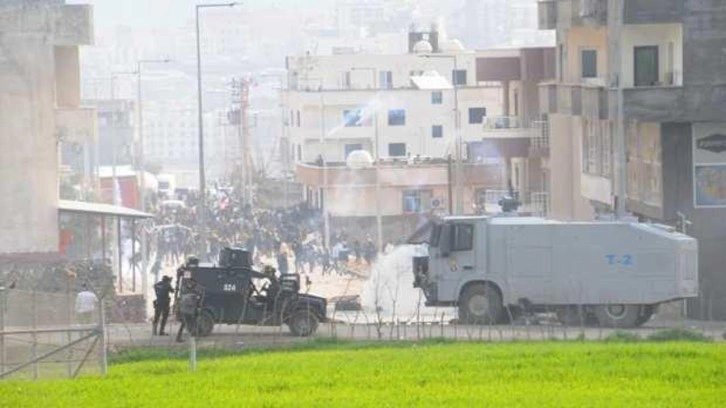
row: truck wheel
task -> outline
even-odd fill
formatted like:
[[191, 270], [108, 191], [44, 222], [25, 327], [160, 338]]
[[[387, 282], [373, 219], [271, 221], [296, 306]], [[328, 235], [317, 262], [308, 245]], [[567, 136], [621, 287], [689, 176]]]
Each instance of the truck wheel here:
[[641, 313], [637, 321], [636, 322], [636, 327], [642, 326], [644, 324], [648, 322], [654, 313], [656, 308], [652, 305], [643, 305], [641, 308]]
[[576, 326], [582, 326], [586, 325], [587, 321], [587, 315], [583, 307], [578, 305], [569, 305], [560, 308], [556, 311], [556, 315], [558, 320], [562, 325], [575, 327]]
[[303, 309], [296, 311], [287, 323], [293, 335], [300, 337], [308, 337], [316, 332], [318, 324], [318, 319], [312, 311]]
[[611, 305], [600, 305], [595, 308], [595, 315], [601, 327], [626, 328], [632, 328], [637, 326], [637, 323], [641, 315], [641, 305], [632, 305], [615, 304]]
[[203, 311], [197, 318], [193, 324], [188, 325], [189, 333], [198, 337], [205, 337], [210, 335], [213, 330], [214, 324], [214, 319], [211, 313], [207, 311]]
[[494, 324], [500, 321], [503, 311], [502, 299], [497, 290], [489, 286], [479, 284], [467, 288], [462, 295], [459, 302], [459, 322], [466, 324]]

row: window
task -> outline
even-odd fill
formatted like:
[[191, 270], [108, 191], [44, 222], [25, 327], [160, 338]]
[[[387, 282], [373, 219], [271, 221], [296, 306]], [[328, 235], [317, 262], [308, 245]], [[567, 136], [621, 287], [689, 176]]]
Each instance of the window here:
[[379, 84], [381, 89], [391, 89], [393, 88], [392, 79], [392, 71], [380, 71], [379, 74]]
[[362, 150], [362, 144], [346, 144], [344, 147], [345, 159], [347, 159], [351, 152], [359, 150]]
[[451, 249], [453, 251], [469, 251], [473, 249], [473, 234], [474, 232], [473, 225], [467, 224], [457, 224], [453, 226], [452, 242]]
[[581, 78], [597, 78], [597, 50], [581, 50]]
[[659, 63], [658, 46], [639, 46], [634, 48], [634, 86], [655, 86], [659, 81]]
[[393, 110], [388, 110], [388, 126], [404, 126], [406, 122], [406, 111], [403, 109], [397, 109]]
[[388, 155], [391, 157], [401, 157], [406, 156], [406, 144], [404, 143], [389, 143], [388, 148]]
[[443, 136], [443, 126], [441, 125], [433, 125], [432, 128], [432, 138], [442, 138]]
[[426, 211], [429, 208], [432, 196], [432, 192], [429, 190], [407, 190], [403, 192], [403, 213], [418, 213]]
[[300, 161], [302, 160], [302, 149], [301, 145], [297, 145], [297, 160]]
[[479, 108], [469, 108], [469, 123], [472, 124], [482, 124], [484, 121], [485, 116], [486, 118], [486, 108], [482, 107], [477, 107]]
[[369, 118], [364, 118], [362, 109], [356, 109], [352, 110], [343, 110], [343, 122], [345, 127], [351, 127], [370, 126], [370, 122]]
[[299, 109], [297, 112], [297, 118], [296, 116], [297, 122], [297, 127], [300, 127], [301, 125], [301, 118], [300, 120], [301, 115]]
[[442, 91], [433, 91], [431, 94], [431, 104], [438, 105], [442, 104], [443, 100], [443, 95]]
[[467, 71], [464, 69], [460, 69], [456, 70], [452, 70], [452, 82], [455, 86], [459, 86], [466, 85], [467, 83]]

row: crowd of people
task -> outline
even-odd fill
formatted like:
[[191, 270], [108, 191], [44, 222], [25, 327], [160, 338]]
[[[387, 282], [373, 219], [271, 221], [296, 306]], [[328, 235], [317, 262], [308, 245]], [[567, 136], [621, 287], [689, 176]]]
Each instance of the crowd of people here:
[[203, 260], [215, 261], [223, 247], [242, 247], [252, 252], [256, 264], [275, 264], [281, 273], [293, 273], [304, 274], [319, 270], [325, 275], [334, 273], [343, 274], [348, 261], [371, 265], [377, 257], [377, 248], [370, 236], [350, 237], [344, 230], [331, 233], [327, 248], [325, 244], [323, 216], [319, 210], [302, 203], [289, 208], [263, 209], [244, 204], [230, 189], [217, 189], [208, 195], [205, 208], [206, 242], [202, 244], [203, 235], [199, 223], [200, 218], [198, 195], [192, 194], [171, 198], [160, 196], [154, 197], [153, 203], [157, 216], [151, 229], [152, 245], [157, 249], [153, 267], [156, 273], [165, 265], [178, 265], [189, 255], [194, 255]]

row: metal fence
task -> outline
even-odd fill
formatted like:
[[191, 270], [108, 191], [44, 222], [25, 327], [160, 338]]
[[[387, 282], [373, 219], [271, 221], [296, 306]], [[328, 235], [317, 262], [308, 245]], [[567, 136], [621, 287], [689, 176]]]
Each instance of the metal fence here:
[[73, 377], [86, 374], [96, 374], [105, 372], [105, 355], [103, 326], [105, 322], [102, 304], [99, 300], [92, 312], [76, 313], [76, 294], [71, 292], [63, 293], [53, 293], [31, 290], [0, 288], [0, 378], [13, 378], [42, 379], [62, 377]]

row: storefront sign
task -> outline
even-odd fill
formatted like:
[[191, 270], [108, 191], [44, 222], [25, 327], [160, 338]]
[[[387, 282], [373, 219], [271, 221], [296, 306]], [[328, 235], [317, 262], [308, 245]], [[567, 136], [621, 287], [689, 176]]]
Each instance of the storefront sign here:
[[726, 152], [726, 134], [713, 134], [709, 136], [701, 139], [696, 142], [696, 147], [701, 150], [705, 150], [717, 154], [721, 153]]
[[726, 123], [711, 123], [707, 124], [694, 124], [693, 129], [693, 163], [694, 203], [695, 207], [726, 207]]

